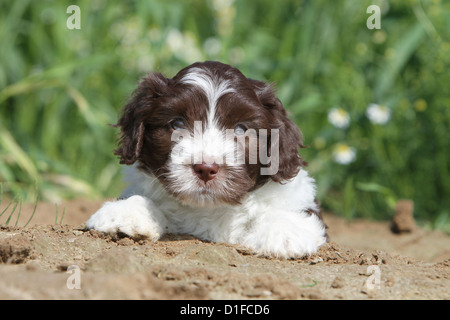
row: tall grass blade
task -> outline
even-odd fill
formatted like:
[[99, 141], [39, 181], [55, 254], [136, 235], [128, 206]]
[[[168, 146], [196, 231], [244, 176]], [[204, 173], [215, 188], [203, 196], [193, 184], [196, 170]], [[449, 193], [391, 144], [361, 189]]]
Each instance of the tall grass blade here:
[[64, 219], [66, 208], [64, 207], [62, 215], [60, 219], [59, 224], [62, 224], [63, 219]]
[[41, 178], [36, 167], [33, 162], [18, 144], [12, 135], [3, 125], [0, 120], [0, 145], [4, 150], [10, 154], [10, 155], [21, 168], [30, 176], [31, 180], [33, 180], [38, 184], [40, 184]]
[[19, 211], [17, 215], [17, 218], [15, 223], [15, 227], [19, 226], [18, 225], [19, 220], [21, 215], [22, 209], [22, 201], [20, 201], [19, 206]]
[[12, 200], [11, 202], [9, 202], [5, 209], [0, 213], [0, 217], [6, 212], [13, 202]]
[[25, 222], [24, 228], [28, 226], [29, 222], [30, 223], [34, 216], [37, 208], [37, 206], [39, 202], [39, 196], [37, 196], [35, 202], [34, 208], [32, 213], [30, 217], [26, 223]]
[[394, 58], [387, 63], [388, 64], [383, 66], [381, 73], [379, 75], [374, 92], [375, 99], [378, 101], [383, 101], [386, 95], [388, 89], [392, 88], [394, 83], [400, 72], [405, 66], [410, 58], [414, 53], [420, 42], [426, 34], [425, 30], [421, 24], [417, 22], [416, 24], [411, 27], [405, 36], [399, 39], [394, 48]]
[[12, 210], [5, 223], [6, 226], [8, 226], [11, 219], [14, 214], [15, 211], [20, 201], [18, 199], [17, 201], [16, 199], [15, 204]]

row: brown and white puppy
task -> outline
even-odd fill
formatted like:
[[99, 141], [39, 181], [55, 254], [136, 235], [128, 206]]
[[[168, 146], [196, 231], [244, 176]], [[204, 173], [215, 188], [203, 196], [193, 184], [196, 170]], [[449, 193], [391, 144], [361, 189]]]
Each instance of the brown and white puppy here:
[[125, 166], [126, 181], [130, 183], [120, 200], [107, 203], [88, 220], [86, 227], [109, 233], [124, 233], [132, 237], [160, 238], [164, 233], [188, 233], [203, 239], [244, 245], [261, 254], [283, 257], [297, 257], [314, 253], [326, 240], [326, 230], [316, 203], [314, 181], [303, 168], [306, 163], [299, 157], [298, 148], [303, 146], [300, 131], [288, 117], [286, 112], [271, 86], [263, 82], [246, 78], [238, 69], [218, 62], [203, 62], [187, 66], [170, 80], [159, 73], [153, 73], [142, 79], [129, 102], [124, 108], [117, 125], [122, 133], [116, 154]]

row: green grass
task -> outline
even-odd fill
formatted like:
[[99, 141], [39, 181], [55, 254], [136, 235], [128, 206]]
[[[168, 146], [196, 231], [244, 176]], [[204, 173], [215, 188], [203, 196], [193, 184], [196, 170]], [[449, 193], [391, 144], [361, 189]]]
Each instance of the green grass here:
[[[0, 226], [2, 225], [9, 226], [15, 219], [14, 227], [27, 227], [30, 223], [34, 217], [40, 200], [38, 196], [34, 202], [33, 210], [25, 223], [19, 225], [20, 218], [22, 213], [22, 204], [25, 200], [18, 198], [12, 200], [8, 200], [7, 204], [0, 212]], [[65, 214], [66, 207], [63, 210], [60, 217], [58, 204], [55, 204], [55, 217], [54, 224], [62, 224]], [[3, 189], [1, 184], [0, 187], [0, 208], [3, 201]]]
[[[450, 207], [450, 140], [447, 135], [450, 124], [450, 94], [447, 87], [450, 82], [450, 3], [444, 0], [338, 1], [206, 1], [198, 0], [176, 1], [129, 1], [81, 0], [76, 3], [81, 9], [81, 30], [66, 29], [67, 9], [71, 1], [47, 1], [5, 0], [0, 3], [0, 180], [7, 195], [32, 201], [38, 196], [45, 200], [75, 197], [103, 197], [117, 195], [122, 187], [119, 164], [113, 153], [118, 132], [108, 125], [116, 122], [118, 112], [142, 75], [149, 71], [159, 71], [170, 77], [183, 67], [197, 60], [218, 60], [238, 66], [247, 76], [277, 83], [279, 97], [303, 132], [308, 149], [302, 151], [312, 175], [317, 179], [319, 197], [325, 208], [347, 217], [390, 218], [396, 199], [407, 198], [414, 200], [416, 217], [434, 228], [449, 225]], [[389, 121], [382, 125], [372, 123], [365, 114], [369, 103], [387, 106], [391, 112]], [[383, 12], [380, 31], [366, 29], [367, 6], [379, 3]], [[327, 119], [331, 108], [342, 108], [351, 118], [346, 128], [337, 128]], [[338, 164], [332, 153], [337, 144], [350, 146], [355, 153], [353, 161], [347, 164]]]
[[[0, 213], [0, 225], [4, 225], [9, 226], [9, 225], [15, 213], [16, 215], [14, 227], [19, 226], [19, 221], [22, 211], [22, 206], [23, 200], [17, 198], [9, 202], [5, 207]], [[27, 221], [22, 227], [27, 227], [33, 218], [36, 212], [37, 206], [40, 198], [36, 198], [34, 208], [30, 216]], [[3, 200], [3, 194], [0, 186], [0, 206]], [[2, 216], [6, 214], [7, 216], [2, 223]], [[57, 220], [58, 214], [56, 213], [55, 225], [58, 221]], [[9, 213], [7, 213], [12, 204], [13, 206]], [[63, 216], [58, 223], [61, 225]], [[16, 213], [17, 205], [19, 208]]]

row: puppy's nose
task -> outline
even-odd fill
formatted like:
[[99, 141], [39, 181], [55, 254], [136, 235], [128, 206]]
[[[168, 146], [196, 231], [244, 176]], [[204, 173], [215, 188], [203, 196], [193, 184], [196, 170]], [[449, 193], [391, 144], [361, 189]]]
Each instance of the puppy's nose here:
[[204, 162], [201, 164], [194, 164], [193, 168], [195, 173], [197, 174], [197, 176], [205, 182], [209, 181], [215, 178], [216, 175], [219, 169], [219, 167], [217, 163], [209, 164], [208, 164]]

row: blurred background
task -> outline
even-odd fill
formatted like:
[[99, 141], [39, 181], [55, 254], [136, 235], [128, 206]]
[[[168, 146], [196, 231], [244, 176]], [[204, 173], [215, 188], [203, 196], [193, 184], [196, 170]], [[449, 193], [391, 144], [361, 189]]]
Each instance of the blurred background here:
[[[303, 132], [307, 148], [300, 151], [309, 164], [308, 171], [317, 179], [319, 198], [324, 208], [347, 218], [391, 219], [398, 199], [413, 199], [415, 217], [424, 226], [450, 231], [450, 0], [388, 0], [380, 1], [270, 0], [248, 1], [239, 0], [121, 1], [93, 0], [64, 1], [60, 0], [1, 0], [0, 5], [0, 177], [2, 197], [27, 201], [57, 201], [68, 198], [97, 198], [118, 196], [123, 185], [118, 160], [113, 154], [118, 131], [108, 125], [117, 122], [118, 113], [141, 77], [150, 71], [159, 71], [171, 78], [182, 68], [196, 61], [217, 60], [236, 66], [248, 77], [276, 83], [279, 97]], [[371, 14], [365, 11], [373, 3], [381, 8], [381, 29], [369, 29], [366, 24]], [[69, 29], [66, 24], [72, 14], [66, 12], [68, 5], [79, 5], [81, 16], [81, 29]]]

